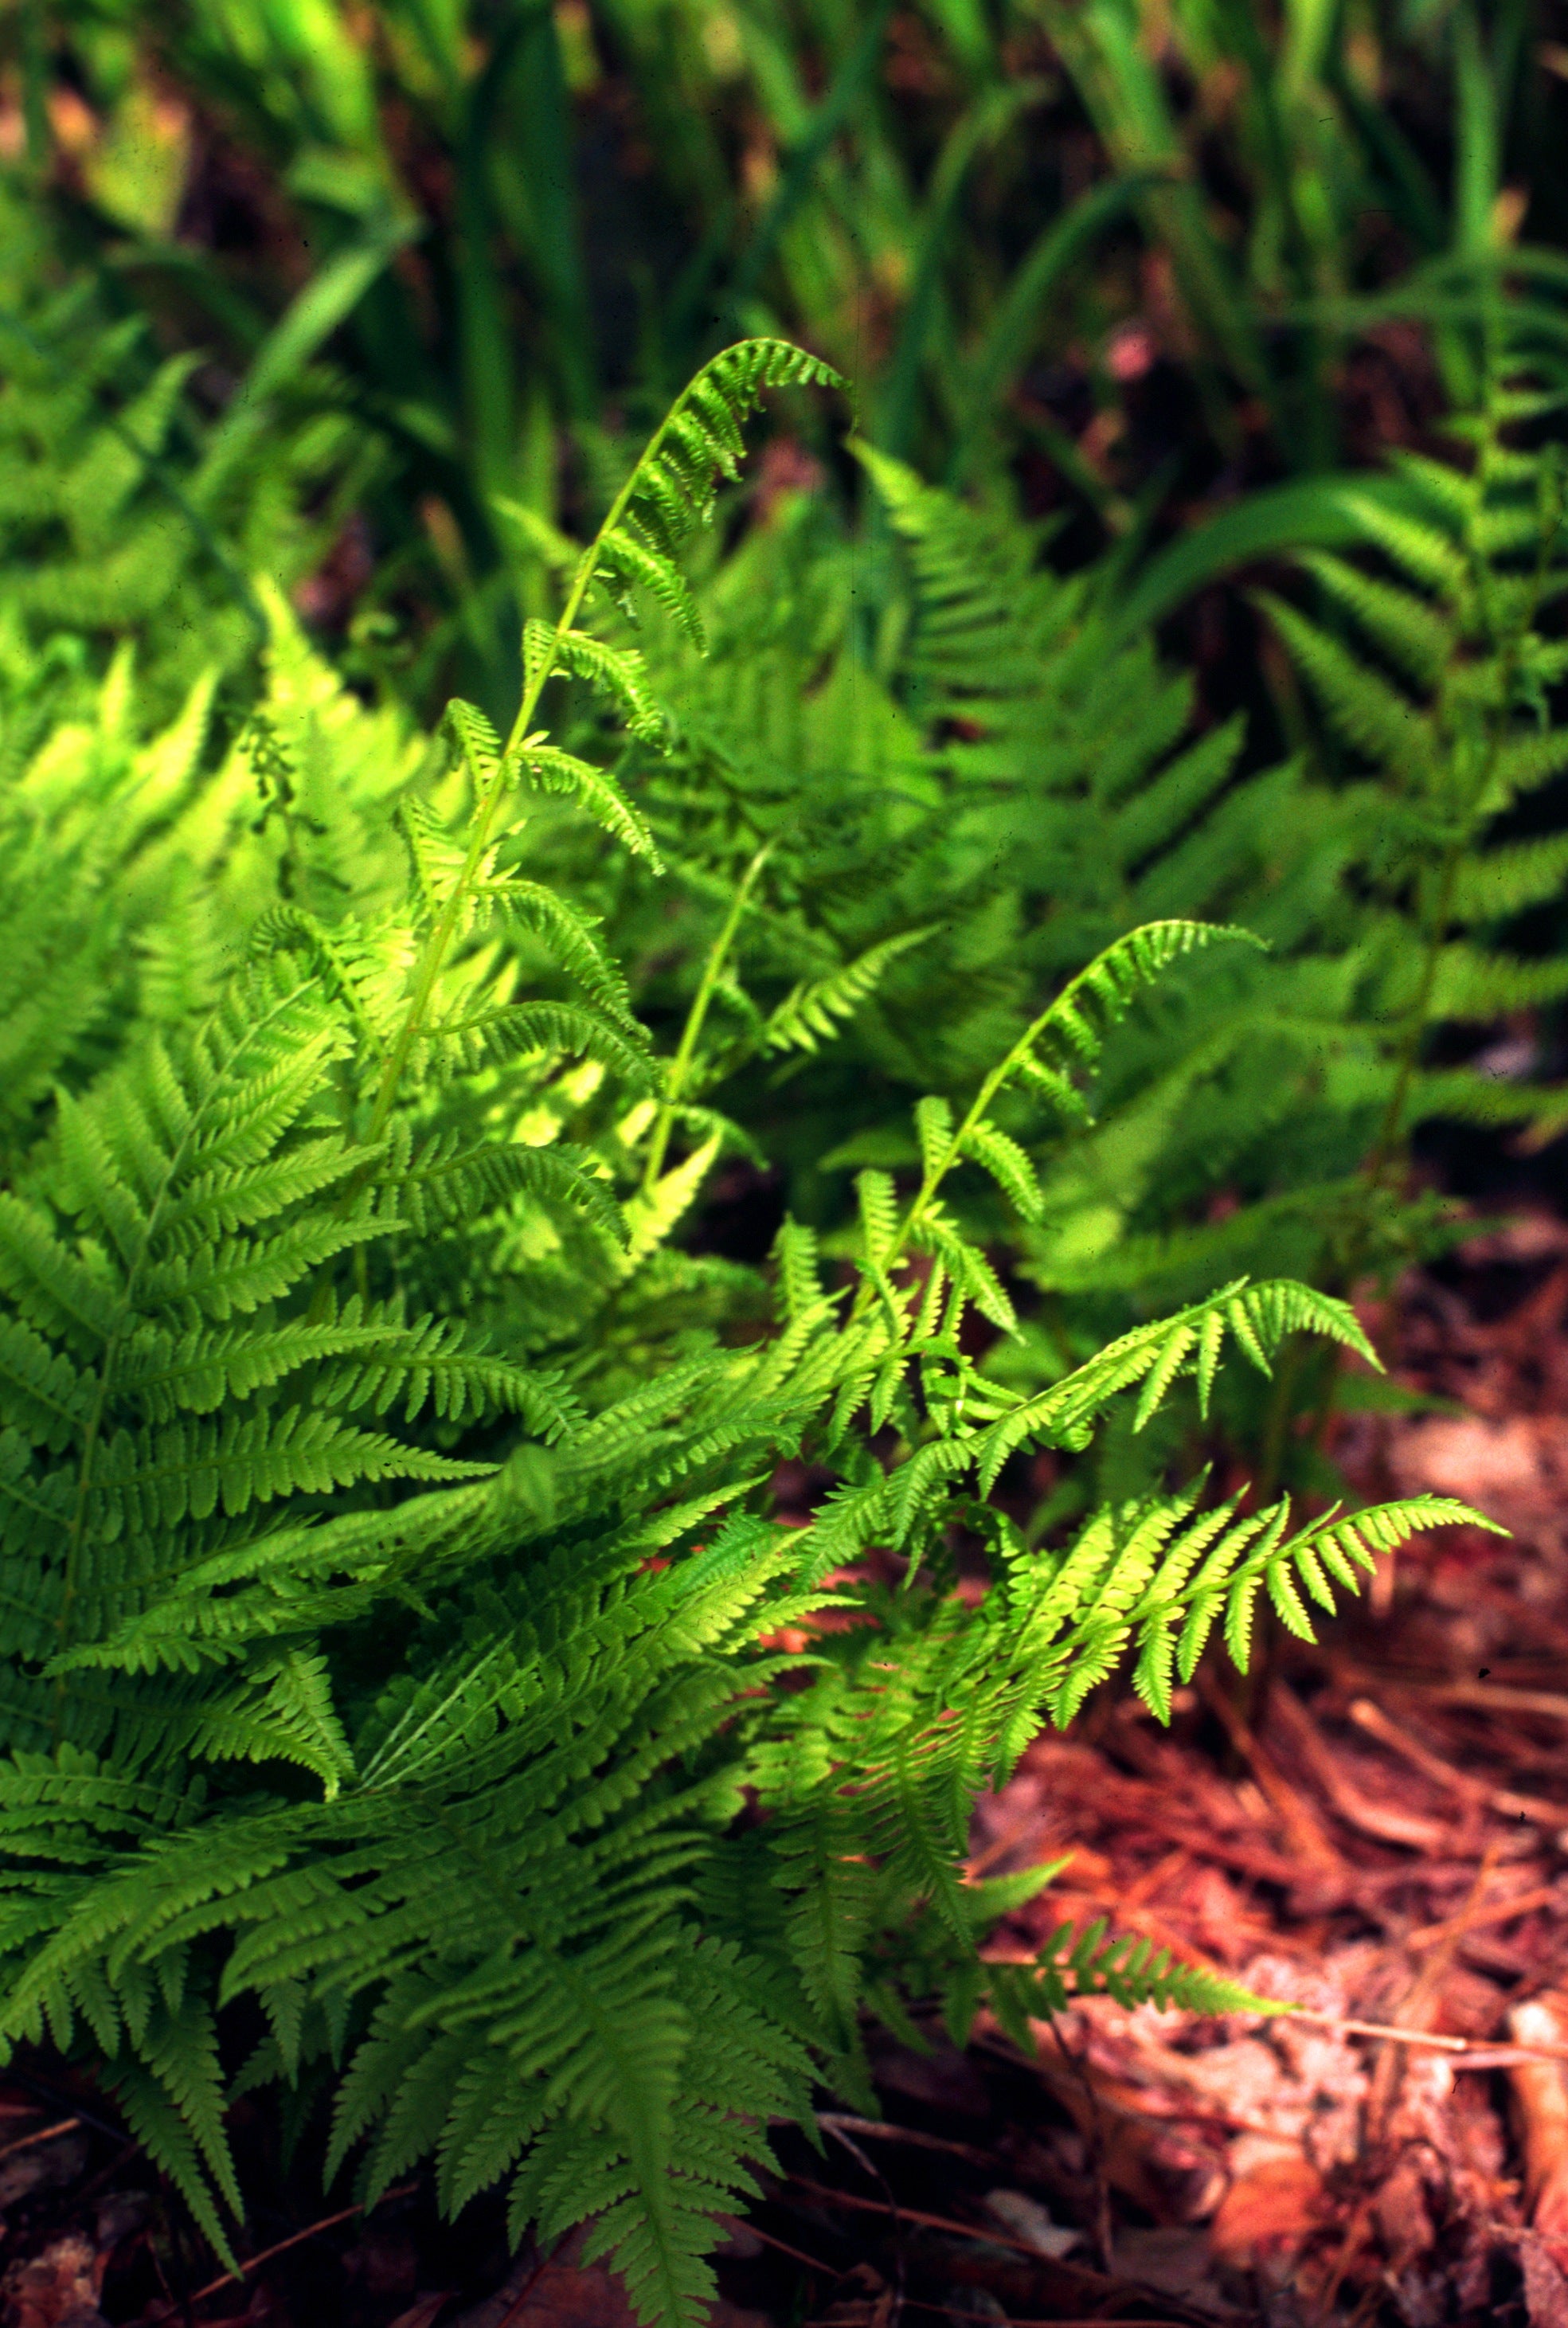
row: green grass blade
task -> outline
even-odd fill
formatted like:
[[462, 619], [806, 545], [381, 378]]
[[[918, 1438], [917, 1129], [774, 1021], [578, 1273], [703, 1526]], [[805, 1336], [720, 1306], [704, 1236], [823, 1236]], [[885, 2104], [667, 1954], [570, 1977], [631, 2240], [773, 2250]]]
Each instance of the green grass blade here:
[[939, 303], [941, 276], [970, 168], [986, 146], [1005, 130], [1033, 93], [1029, 85], [1021, 83], [990, 90], [965, 111], [950, 134], [933, 174], [931, 193], [920, 234], [903, 322], [885, 386], [873, 440], [897, 457], [906, 457], [915, 423], [920, 376]]
[[893, 1], [878, 0], [861, 34], [843, 60], [831, 85], [789, 156], [777, 185], [734, 275], [728, 301], [731, 313], [737, 314], [757, 290], [784, 232], [810, 190], [818, 166], [833, 140], [848, 124], [875, 71]]
[[1394, 502], [1397, 490], [1388, 480], [1350, 473], [1282, 483], [1256, 493], [1178, 538], [1152, 559], [1115, 612], [1111, 629], [1113, 643], [1131, 637], [1147, 625], [1162, 620], [1202, 586], [1255, 560], [1282, 555], [1302, 547], [1345, 548], [1366, 539], [1360, 511], [1368, 501]]
[[209, 444], [203, 474], [219, 465], [237, 438], [249, 428], [265, 400], [296, 377], [332, 333], [347, 319], [394, 255], [417, 231], [411, 216], [388, 209], [372, 217], [343, 249], [337, 252], [305, 286], [262, 346]]

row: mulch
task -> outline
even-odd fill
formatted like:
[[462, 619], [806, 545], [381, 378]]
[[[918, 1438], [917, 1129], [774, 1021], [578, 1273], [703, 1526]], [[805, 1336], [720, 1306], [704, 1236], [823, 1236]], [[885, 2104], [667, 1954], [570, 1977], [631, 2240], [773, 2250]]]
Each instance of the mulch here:
[[[992, 1874], [1070, 1854], [1059, 1878], [996, 1937], [1000, 1953], [1027, 1954], [1066, 1919], [1104, 1918], [1301, 2010], [1210, 2020], [1090, 2000], [1040, 2026], [1033, 2059], [990, 2028], [961, 2056], [934, 2027], [925, 2051], [883, 2043], [875, 2056], [882, 2118], [829, 2113], [820, 2154], [786, 2129], [778, 2177], [722, 2255], [717, 2328], [838, 2328], [1103, 2322], [1422, 2328], [1568, 2328], [1568, 1225], [1528, 1210], [1402, 1283], [1372, 1326], [1396, 1379], [1429, 1404], [1344, 1419], [1333, 1451], [1363, 1497], [1437, 1490], [1464, 1496], [1514, 1531], [1450, 1530], [1401, 1554], [1314, 1647], [1271, 1635], [1260, 1671], [1244, 1681], [1204, 1668], [1163, 1731], [1125, 1694], [1105, 1692], [1068, 1737], [1045, 1736], [975, 1818], [974, 1866]], [[221, 2280], [103, 2099], [41, 2054], [0, 2075], [0, 2328], [214, 2328], [223, 2320], [309, 2328], [631, 2328], [620, 2284], [580, 2247], [509, 2258], [498, 2205], [442, 2227], [422, 2180], [361, 2216], [309, 2206], [309, 2176], [273, 2160], [262, 2117], [238, 2121], [263, 2192], [243, 2278]]]

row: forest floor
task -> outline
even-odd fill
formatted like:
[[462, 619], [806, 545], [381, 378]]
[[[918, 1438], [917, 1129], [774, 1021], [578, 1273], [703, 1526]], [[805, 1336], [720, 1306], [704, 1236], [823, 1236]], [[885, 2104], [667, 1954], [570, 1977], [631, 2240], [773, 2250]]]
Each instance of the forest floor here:
[[[1094, 2000], [1042, 2026], [1034, 2060], [984, 2029], [968, 2053], [884, 2048], [876, 2056], [884, 2120], [828, 2115], [820, 2154], [787, 2133], [779, 2176], [723, 2256], [718, 2328], [873, 2328], [1108, 2321], [1290, 2328], [1568, 2323], [1568, 1228], [1546, 1209], [1523, 1211], [1404, 1282], [1374, 1326], [1395, 1379], [1433, 1399], [1426, 1412], [1347, 1419], [1335, 1451], [1359, 1493], [1459, 1493], [1514, 1531], [1451, 1530], [1383, 1567], [1368, 1597], [1310, 1646], [1272, 1637], [1261, 1675], [1241, 1687], [1200, 1676], [1163, 1732], [1125, 1692], [1105, 1692], [1069, 1737], [1044, 1736], [976, 1820], [974, 1866], [994, 1873], [1071, 1854], [1057, 1881], [998, 1937], [1003, 1952], [1027, 1953], [1063, 1920], [1103, 1917], [1301, 2008], [1289, 2018], [1202, 2020]], [[171, 2217], [114, 2108], [41, 2053], [0, 2074], [0, 2328], [194, 2327], [241, 2320], [263, 2328], [631, 2328], [619, 2282], [567, 2249], [508, 2260], [499, 2206], [479, 2206], [444, 2228], [420, 2179], [366, 2216], [310, 2208], [308, 2159], [286, 2174], [268, 2154], [269, 2122], [239, 2110], [237, 2141], [257, 2146], [250, 2188], [264, 2191], [242, 2278], [224, 2278]]]

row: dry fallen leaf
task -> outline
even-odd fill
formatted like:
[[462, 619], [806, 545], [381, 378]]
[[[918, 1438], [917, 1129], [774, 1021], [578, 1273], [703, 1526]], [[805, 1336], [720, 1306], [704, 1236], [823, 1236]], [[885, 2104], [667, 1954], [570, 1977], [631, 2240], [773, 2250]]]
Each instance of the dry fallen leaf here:
[[1261, 2159], [1230, 2184], [1208, 2229], [1214, 2253], [1226, 2265], [1252, 2268], [1270, 2254], [1296, 2249], [1323, 2221], [1326, 2211], [1326, 2185], [1305, 2155], [1282, 2154]]
[[1060, 2258], [1084, 2242], [1082, 2230], [1056, 2223], [1044, 2205], [1026, 2194], [1008, 2189], [996, 2189], [985, 2193], [984, 2203], [989, 2212], [1009, 2231], [1038, 2253], [1051, 2258]]
[[1524, 2284], [1526, 2307], [1531, 2328], [1568, 2328], [1568, 2276], [1541, 2239], [1526, 2238], [1519, 2242], [1518, 2256]]
[[89, 2137], [74, 2131], [46, 2141], [29, 2142], [25, 2147], [20, 2145], [0, 2163], [0, 2209], [10, 2207], [39, 2189], [61, 2187], [72, 2181], [85, 2164], [89, 2149]]

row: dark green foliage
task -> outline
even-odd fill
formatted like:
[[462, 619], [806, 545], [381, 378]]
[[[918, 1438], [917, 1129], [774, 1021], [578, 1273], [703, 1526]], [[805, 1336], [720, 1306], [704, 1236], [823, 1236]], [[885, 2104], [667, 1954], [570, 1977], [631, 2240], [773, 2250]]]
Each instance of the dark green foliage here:
[[[607, 502], [624, 455], [603, 430], [608, 399], [644, 429], [715, 346], [740, 333], [789, 333], [858, 378], [869, 438], [934, 475], [995, 485], [1022, 455], [1049, 470], [1052, 492], [1106, 537], [1134, 535], [1156, 502], [1178, 511], [1223, 477], [1326, 476], [1364, 454], [1366, 375], [1420, 413], [1475, 390], [1473, 328], [1507, 280], [1527, 288], [1538, 343], [1562, 364], [1563, 86], [1538, 57], [1523, 0], [1263, 10], [1231, 0], [1005, 0], [847, 6], [813, 0], [604, 0], [584, 9], [228, 0], [159, 10], [144, 0], [71, 0], [0, 29], [23, 151], [11, 167], [33, 201], [165, 347], [214, 349], [241, 391], [218, 433], [231, 461], [277, 409], [373, 427], [391, 458], [371, 505], [379, 559], [361, 611], [367, 624], [440, 610], [402, 681], [420, 691], [445, 668], [495, 716], [515, 700], [515, 613], [534, 614], [564, 508]], [[1429, 348], [1388, 354], [1413, 322]]]
[[[997, 1965], [985, 1936], [1051, 1873], [964, 1880], [972, 1801], [1122, 1665], [1158, 1717], [1211, 1640], [1244, 1662], [1261, 1611], [1298, 1633], [1385, 1550], [1461, 1507], [1299, 1508], [1342, 1353], [1375, 1364], [1345, 1295], [1443, 1234], [1405, 1177], [1411, 1135], [1435, 1116], [1549, 1130], [1556, 1094], [1439, 1062], [1568, 983], [1542, 938], [1568, 853], [1520, 816], [1560, 771], [1562, 501], [1551, 408], [1511, 382], [1561, 377], [1560, 265], [1514, 240], [1513, 183], [1530, 183], [1529, 233], [1562, 231], [1551, 102], [1523, 105], [1521, 8], [1255, 10], [1220, 0], [839, 9], [753, 0], [503, 10], [81, 4], [18, 14], [0, 365], [0, 2042], [52, 2041], [103, 2079], [220, 2253], [244, 2213], [223, 2125], [232, 2098], [281, 2084], [367, 2198], [428, 2156], [447, 2207], [504, 2179], [516, 2235], [592, 2216], [650, 2320], [697, 2315], [712, 2218], [746, 2203], [767, 2136], [825, 2088], [869, 2107], [861, 2028], [935, 2000], [960, 2040], [983, 2004], [1016, 2035], [1076, 1991], [1226, 2010], [1231, 1986], [1095, 1928]], [[1260, 605], [1300, 680], [1270, 679], [1292, 756], [1205, 714], [1147, 632], [1198, 579], [1317, 544]], [[1426, 332], [1401, 387], [1458, 406], [1453, 457], [1344, 474], [1349, 361], [1394, 317]], [[767, 389], [831, 466], [823, 490], [733, 491], [746, 417]], [[662, 286], [656, 312], [604, 270], [609, 119], [636, 126], [652, 171], [607, 241]], [[1082, 567], [1012, 512], [1022, 452], [1111, 553]], [[771, 1170], [784, 1225], [713, 1252], [716, 1170]], [[204, 221], [211, 153], [262, 160], [258, 249]], [[1290, 468], [1140, 568], [1158, 511]], [[856, 372], [858, 467], [829, 453], [829, 367], [772, 334], [785, 327]], [[786, 1456], [833, 1480], [805, 1526], [780, 1524], [770, 1483]], [[1435, 174], [1401, 123], [1453, 122]], [[289, 599], [344, 636], [331, 662], [303, 635]], [[641, 461], [627, 447], [698, 368]], [[371, 565], [333, 597], [343, 544]]]
[[[1398, 1166], [1413, 1127], [1434, 1113], [1549, 1123], [1552, 1094], [1426, 1064], [1426, 1036], [1441, 1022], [1488, 1023], [1561, 991], [1562, 962], [1460, 942], [1555, 894], [1561, 844], [1495, 840], [1521, 787], [1548, 782], [1562, 756], [1546, 709], [1557, 651], [1542, 634], [1559, 560], [1551, 470], [1507, 447], [1526, 405], [1502, 390], [1479, 420], [1479, 467], [1411, 461], [1355, 503], [1362, 559], [1319, 556], [1312, 576], [1345, 605], [1338, 631], [1274, 599], [1310, 686], [1338, 687], [1338, 728], [1372, 754], [1305, 748], [1274, 767], [1246, 756], [1242, 722], [1197, 730], [1191, 684], [1120, 629], [1118, 561], [1066, 581], [1050, 573], [1027, 530], [961, 504], [869, 451], [863, 455], [908, 566], [890, 643], [866, 666], [848, 620], [859, 552], [806, 504], [783, 511], [716, 568], [700, 595], [715, 646], [699, 664], [669, 636], [650, 640], [648, 675], [668, 708], [671, 741], [643, 777], [651, 818], [682, 906], [610, 869], [604, 907], [622, 930], [645, 929], [644, 1009], [683, 1016], [681, 1098], [727, 1111], [741, 1148], [748, 1139], [793, 1166], [792, 1201], [831, 1218], [819, 1166], [913, 1166], [919, 1149], [896, 1120], [894, 1093], [935, 1085], [960, 1106], [1029, 1022], [1032, 999], [1140, 922], [1193, 910], [1247, 927], [1267, 950], [1223, 948], [1195, 961], [1116, 1034], [1103, 1068], [1093, 1128], [1038, 1162], [1030, 1266], [1048, 1286], [1184, 1297], [1287, 1247], [1309, 1277], [1398, 1253], [1426, 1231], [1397, 1201]], [[845, 981], [866, 991], [847, 1038], [825, 1055], [773, 1065], [809, 994], [830, 1003]], [[1030, 1146], [1077, 1103], [1036, 1082], [1006, 1102], [1000, 1127]], [[1380, 674], [1390, 626], [1431, 711]], [[1402, 556], [1423, 577], [1400, 596], [1385, 576]], [[1224, 1193], [1225, 1224], [1200, 1230], [1196, 1216]]]
[[[27, 877], [5, 889], [5, 943], [60, 969], [74, 1000], [43, 1037], [14, 1000], [20, 1082], [0, 1215], [0, 1554], [7, 1657], [0, 1704], [0, 2042], [49, 2040], [95, 2066], [221, 2254], [242, 2210], [222, 2121], [235, 2093], [282, 2081], [331, 2117], [331, 2157], [368, 2197], [428, 2156], [448, 2207], [504, 2178], [515, 2234], [591, 2217], [650, 2321], [699, 2316], [713, 2220], [753, 2192], [770, 2117], [807, 2118], [818, 2086], [868, 2101], [861, 2019], [937, 1996], [959, 2032], [988, 1998], [1009, 2027], [1077, 1986], [1217, 2008], [1244, 2001], [1223, 1981], [1090, 1934], [1057, 1937], [1033, 1968], [988, 1964], [980, 1944], [1045, 1873], [980, 1886], [963, 1881], [972, 1800], [1131, 1652], [1135, 1685], [1160, 1715], [1216, 1629], [1241, 1661], [1261, 1595], [1298, 1632], [1387, 1546], [1468, 1514], [1439, 1498], [1293, 1519], [1289, 1499], [1213, 1501], [1205, 1478], [1104, 1497], [1065, 1540], [1023, 1531], [995, 1492], [1013, 1455], [1142, 1432], [1188, 1384], [1202, 1412], [1235, 1366], [1266, 1376], [1292, 1336], [1373, 1356], [1345, 1301], [1277, 1275], [1235, 1278], [1042, 1372], [1009, 1288], [1075, 1153], [1094, 1077], [1207, 964], [1253, 962], [1256, 937], [1170, 906], [1238, 907], [1266, 887], [1249, 847], [1207, 840], [1204, 878], [1179, 871], [1230, 751], [1181, 741], [1188, 707], [1142, 644], [1095, 673], [1096, 591], [1036, 574], [1020, 546], [883, 464], [878, 484], [915, 553], [920, 609], [903, 671], [865, 681], [831, 614], [845, 553], [784, 528], [695, 594], [674, 553], [737, 459], [740, 425], [765, 388], [831, 380], [819, 362], [772, 339], [727, 350], [686, 390], [522, 643], [523, 699], [508, 737], [459, 701], [433, 747], [343, 691], [274, 605], [264, 687], [236, 741], [202, 760], [203, 697], [139, 759], [121, 664], [92, 710], [6, 773]], [[788, 1218], [763, 1270], [693, 1255], [676, 1241], [724, 1141], [755, 1135], [710, 1103], [774, 1058], [831, 1078], [841, 1040], [877, 1068], [876, 1113], [850, 1116], [856, 1208], [831, 1243]], [[793, 599], [748, 652], [720, 619], [709, 682], [692, 660], [704, 609], [799, 550]], [[786, 1455], [825, 1464], [838, 1482], [803, 1529], [776, 1518], [770, 1479]], [[1025, 793], [1040, 853], [999, 888], [1020, 736], [1043, 746]], [[676, 1010], [639, 953], [662, 894], [676, 898]], [[1097, 785], [1118, 840], [1093, 856], [1057, 849]], [[243, 2063], [229, 2049], [242, 1998], [270, 2032]], [[965, 1544], [991, 1574], [978, 1607], [953, 1590]], [[1022, 1363], [976, 1361], [977, 1320]], [[565, 742], [540, 723], [564, 679]]]
[[[1120, 623], [1118, 561], [1065, 582], [1040, 565], [1027, 530], [960, 503], [869, 451], [862, 455], [909, 563], [900, 625], [872, 671], [856, 661], [843, 617], [855, 550], [824, 540], [803, 509], [749, 542], [709, 583], [717, 651], [702, 671], [654, 656], [678, 733], [681, 784], [654, 789], [674, 878], [690, 899], [688, 1090], [711, 1093], [747, 1138], [794, 1166], [791, 1200], [834, 1218], [819, 1171], [827, 1131], [830, 1167], [916, 1168], [925, 1150], [892, 1115], [893, 1089], [935, 1085], [960, 1112], [1028, 1022], [1029, 999], [1149, 917], [1201, 910], [1264, 941], [1197, 955], [1115, 1029], [1101, 1066], [1093, 1120], [1065, 1142], [1062, 1123], [1083, 1106], [1059, 1076], [1000, 1093], [981, 1165], [1018, 1215], [1019, 1273], [1054, 1299], [1057, 1326], [998, 1349], [991, 1370], [1027, 1386], [1149, 1307], [1193, 1299], [1239, 1271], [1287, 1268], [1338, 1291], [1441, 1241], [1442, 1212], [1406, 1186], [1410, 1138], [1433, 1118], [1548, 1133], [1561, 1114], [1554, 1090], [1432, 1059], [1435, 1035], [1480, 1053], [1490, 1031], [1563, 991], [1563, 956], [1510, 941], [1519, 915], [1560, 896], [1562, 840], [1508, 837], [1516, 809], [1565, 765], [1552, 708], [1563, 652], [1550, 634], [1563, 559], [1557, 469], [1520, 445], [1556, 408], [1513, 385], [1500, 355], [1475, 415], [1455, 421], [1451, 459], [1401, 457], [1391, 478], [1345, 501], [1362, 548], [1304, 560], [1318, 605], [1264, 599], [1324, 720], [1288, 762], [1258, 767], [1238, 722], [1196, 731], [1191, 687]], [[844, 976], [859, 962], [880, 972], [874, 993], [835, 1052], [766, 1076], [753, 1064], [790, 978]], [[1291, 1387], [1226, 1426], [1261, 1438], [1270, 1469], [1285, 1460], [1291, 1399], [1320, 1408], [1327, 1388], [1292, 1368]], [[990, 1235], [1000, 1219], [973, 1173], [955, 1184], [961, 1218]], [[653, 1008], [665, 1007], [675, 940], [665, 908]], [[768, 602], [761, 639], [740, 609]]]

